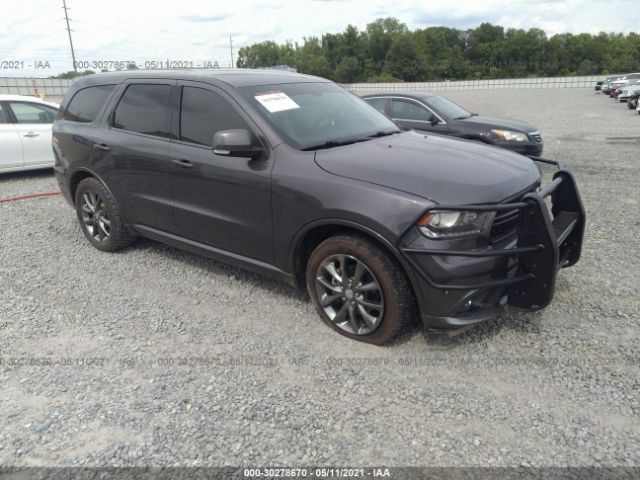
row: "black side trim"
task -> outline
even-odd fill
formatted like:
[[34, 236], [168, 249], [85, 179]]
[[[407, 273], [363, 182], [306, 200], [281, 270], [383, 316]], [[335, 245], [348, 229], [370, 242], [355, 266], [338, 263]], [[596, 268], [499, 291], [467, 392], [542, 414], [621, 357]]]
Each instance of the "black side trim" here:
[[258, 273], [272, 277], [289, 284], [295, 287], [295, 282], [293, 276], [270, 264], [254, 259], [223, 250], [182, 237], [166, 232], [142, 225], [131, 225], [130, 228], [139, 235], [200, 255]]

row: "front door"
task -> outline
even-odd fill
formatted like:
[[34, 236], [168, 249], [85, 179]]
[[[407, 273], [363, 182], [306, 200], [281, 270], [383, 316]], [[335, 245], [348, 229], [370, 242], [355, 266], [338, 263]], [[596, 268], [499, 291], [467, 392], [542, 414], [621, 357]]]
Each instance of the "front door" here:
[[0, 102], [0, 169], [21, 167], [24, 165], [21, 141], [15, 125], [10, 120], [5, 108]]
[[51, 128], [57, 112], [56, 107], [23, 101], [10, 101], [8, 104], [13, 113], [16, 122], [15, 126], [22, 143], [24, 162], [24, 166], [44, 165], [49, 164], [53, 166], [54, 161], [52, 145], [51, 146], [52, 137]]
[[272, 261], [271, 176], [273, 164], [272, 154], [267, 153], [256, 159], [222, 156], [213, 153], [212, 142], [215, 131], [241, 128], [250, 131], [254, 142], [259, 142], [254, 128], [235, 103], [226, 93], [209, 85], [185, 81], [179, 83], [178, 117], [174, 123], [174, 131], [178, 138], [171, 143], [171, 179], [176, 223], [180, 235], [195, 241], [250, 258], [268, 262]]
[[446, 123], [440, 121], [439, 117], [432, 112], [425, 106], [414, 100], [406, 99], [393, 98], [391, 102], [391, 117], [401, 128], [440, 133], [447, 133], [448, 129]]

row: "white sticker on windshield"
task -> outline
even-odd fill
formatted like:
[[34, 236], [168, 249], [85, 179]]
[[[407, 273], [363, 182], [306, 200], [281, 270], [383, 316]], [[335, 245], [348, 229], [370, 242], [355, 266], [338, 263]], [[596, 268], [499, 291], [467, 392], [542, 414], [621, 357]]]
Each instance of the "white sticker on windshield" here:
[[275, 92], [271, 91], [257, 94], [254, 98], [259, 102], [271, 113], [300, 108], [292, 99], [282, 92]]

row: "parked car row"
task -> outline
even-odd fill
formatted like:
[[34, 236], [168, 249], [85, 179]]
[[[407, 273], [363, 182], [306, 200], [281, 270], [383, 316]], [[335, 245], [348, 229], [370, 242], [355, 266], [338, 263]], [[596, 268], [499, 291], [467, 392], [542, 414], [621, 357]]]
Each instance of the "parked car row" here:
[[640, 95], [640, 73], [632, 73], [624, 75], [611, 76], [602, 81], [598, 81], [595, 86], [595, 92], [607, 95], [611, 98], [627, 105], [628, 109], [636, 109], [640, 115], [640, 108], [638, 98]]

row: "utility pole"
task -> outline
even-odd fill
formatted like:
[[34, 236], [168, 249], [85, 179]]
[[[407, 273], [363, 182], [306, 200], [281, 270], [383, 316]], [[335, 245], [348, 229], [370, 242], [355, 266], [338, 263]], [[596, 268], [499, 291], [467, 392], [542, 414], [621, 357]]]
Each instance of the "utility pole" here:
[[76, 74], [77, 74], [76, 62], [74, 49], [72, 41], [71, 31], [69, 23], [68, 13], [68, 9], [66, 6], [66, 0], [63, 0], [63, 7], [65, 14], [66, 25], [69, 39], [72, 57], [73, 63], [73, 68]]
[[233, 48], [232, 37], [230, 34], [230, 46], [231, 64], [231, 68], [234, 68], [234, 59]]

